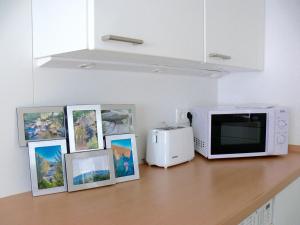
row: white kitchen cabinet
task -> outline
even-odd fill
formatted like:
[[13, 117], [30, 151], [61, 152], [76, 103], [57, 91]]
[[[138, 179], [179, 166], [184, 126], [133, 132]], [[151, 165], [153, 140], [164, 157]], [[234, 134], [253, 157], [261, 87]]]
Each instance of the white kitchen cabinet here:
[[58, 54], [87, 48], [87, 5], [85, 0], [32, 0], [33, 40], [33, 54], [34, 58], [38, 58]]
[[274, 225], [296, 225], [300, 224], [300, 178], [299, 178], [291, 184], [278, 194], [276, 196], [274, 202]]
[[257, 210], [241, 222], [239, 225], [298, 225], [300, 220], [300, 178], [299, 178], [285, 188], [279, 193], [271, 200]]
[[[168, 57], [202, 61], [204, 60], [204, 32], [203, 27], [204, 19], [203, 15], [204, 5], [204, 0], [154, 0], [150, 1], [144, 0], [126, 0], [122, 1], [116, 0], [59, 0], [33, 0], [33, 9], [34, 53], [35, 58], [84, 49], [91, 49], [108, 50], [121, 52]], [[113, 35], [142, 40], [143, 44], [134, 44], [122, 41], [103, 40], [102, 36]]]
[[245, 219], [238, 225], [273, 225], [273, 201], [274, 203], [273, 199], [266, 203]]
[[264, 0], [185, 0], [154, 0], [150, 1], [142, 0], [43, 0], [32, 0], [33, 24], [33, 53], [37, 66], [105, 69], [112, 70], [165, 73], [195, 75], [209, 75], [222, 74], [234, 71], [251, 71], [263, 68], [264, 42]]
[[[90, 5], [92, 1], [95, 6], [91, 9], [95, 11], [90, 14], [91, 36], [94, 37], [91, 41], [92, 48], [135, 53], [159, 56], [179, 58], [200, 61], [204, 61], [204, 19], [203, 15], [204, 11], [204, 0], [145, 0], [89, 0]], [[134, 44], [118, 41], [103, 41], [102, 37], [108, 35], [115, 35], [143, 40], [143, 44]]]
[[265, 0], [206, 0], [206, 62], [215, 64], [232, 66], [244, 68], [261, 70], [264, 66], [264, 48], [265, 26]]

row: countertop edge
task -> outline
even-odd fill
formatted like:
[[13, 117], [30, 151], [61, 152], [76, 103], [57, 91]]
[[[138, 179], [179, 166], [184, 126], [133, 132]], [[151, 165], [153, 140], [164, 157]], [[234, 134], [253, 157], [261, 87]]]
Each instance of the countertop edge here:
[[[231, 217], [226, 220], [226, 221], [219, 224], [217, 225], [227, 225], [231, 224], [233, 225], [237, 225], [243, 221], [246, 218], [267, 202], [273, 198], [279, 193], [292, 183], [298, 178], [300, 177], [300, 166], [295, 172], [290, 174], [277, 185], [272, 188], [273, 189], [269, 191], [265, 193], [264, 193], [252, 202], [249, 202], [249, 205], [245, 208], [241, 209], [241, 211], [237, 212], [236, 216]], [[289, 145], [289, 152], [295, 152], [300, 153], [299, 146], [295, 145]]]

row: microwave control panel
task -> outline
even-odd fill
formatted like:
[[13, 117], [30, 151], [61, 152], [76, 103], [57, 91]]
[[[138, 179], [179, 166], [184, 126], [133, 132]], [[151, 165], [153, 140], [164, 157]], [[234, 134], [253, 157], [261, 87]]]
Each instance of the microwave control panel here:
[[280, 108], [275, 111], [275, 143], [274, 147], [275, 152], [282, 152], [282, 149], [286, 149], [287, 151], [288, 145], [288, 114], [287, 110], [283, 108]]

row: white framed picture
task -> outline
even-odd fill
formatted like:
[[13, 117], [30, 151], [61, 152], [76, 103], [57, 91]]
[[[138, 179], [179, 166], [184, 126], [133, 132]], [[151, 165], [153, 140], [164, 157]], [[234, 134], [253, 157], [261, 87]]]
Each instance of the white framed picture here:
[[135, 134], [125, 134], [121, 135], [113, 135], [105, 137], [106, 141], [106, 148], [112, 149], [113, 157], [114, 164], [115, 176], [117, 183], [132, 180], [139, 179], [139, 171], [137, 151], [136, 143]]
[[68, 128], [69, 146], [70, 152], [76, 152], [93, 150], [104, 149], [102, 129], [101, 109], [101, 105], [77, 105], [75, 106], [67, 106], [67, 112]]
[[116, 184], [115, 175], [113, 162], [113, 158], [111, 149], [106, 149], [108, 150], [89, 151], [66, 154], [65, 156], [67, 173], [68, 189], [69, 192], [99, 187], [109, 185]]
[[66, 140], [54, 140], [50, 141], [29, 142], [28, 145], [29, 149], [30, 167], [31, 172], [32, 192], [33, 196], [43, 195], [67, 191], [64, 156], [67, 152], [66, 145]]
[[133, 133], [135, 133], [136, 125], [136, 120], [135, 105], [131, 104], [104, 104], [102, 105], [101, 106], [102, 124], [103, 130], [103, 134], [104, 136], [120, 134]]

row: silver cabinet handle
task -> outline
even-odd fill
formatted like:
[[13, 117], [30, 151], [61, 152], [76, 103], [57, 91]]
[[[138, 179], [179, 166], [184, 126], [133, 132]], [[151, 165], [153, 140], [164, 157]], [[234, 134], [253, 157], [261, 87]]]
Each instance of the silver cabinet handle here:
[[214, 58], [220, 58], [224, 60], [228, 60], [232, 59], [232, 57], [227, 55], [216, 53], [211, 53], [210, 52], [209, 57]]
[[135, 44], [143, 44], [144, 42], [143, 40], [139, 39], [130, 38], [121, 36], [113, 35], [105, 35], [103, 36], [102, 37], [102, 41], [117, 41], [130, 43]]

